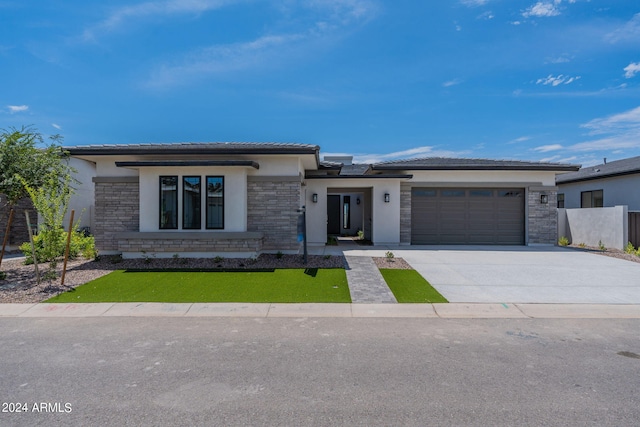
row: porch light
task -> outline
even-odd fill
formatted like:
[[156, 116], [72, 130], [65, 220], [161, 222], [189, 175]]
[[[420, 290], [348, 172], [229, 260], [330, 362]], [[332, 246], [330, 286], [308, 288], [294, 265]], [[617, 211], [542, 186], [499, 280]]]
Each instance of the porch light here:
[[361, 201], [360, 202], [360, 198], [357, 198], [356, 200], [356, 204], [359, 205], [360, 205]]
[[540, 199], [540, 203], [543, 204], [547, 204], [548, 202], [548, 195], [544, 194], [541, 194]]
[[390, 201], [390, 195], [389, 193], [385, 193], [384, 196], [384, 201], [385, 203], [389, 203]]
[[313, 203], [317, 203], [318, 201], [318, 195], [317, 193], [313, 193], [312, 196], [312, 201]]

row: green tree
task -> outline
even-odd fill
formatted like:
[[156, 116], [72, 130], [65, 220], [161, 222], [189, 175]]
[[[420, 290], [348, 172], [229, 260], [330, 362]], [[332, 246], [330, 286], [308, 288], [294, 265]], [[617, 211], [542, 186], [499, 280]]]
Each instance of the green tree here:
[[27, 182], [30, 187], [36, 188], [42, 185], [50, 173], [62, 179], [71, 174], [71, 170], [64, 158], [67, 157], [61, 145], [62, 139], [61, 135], [54, 135], [49, 138], [51, 142], [45, 146], [43, 136], [33, 128], [24, 126], [20, 129], [12, 128], [0, 131], [0, 193], [4, 194], [6, 198], [3, 202], [4, 207], [13, 207], [20, 199], [29, 196], [19, 176]]

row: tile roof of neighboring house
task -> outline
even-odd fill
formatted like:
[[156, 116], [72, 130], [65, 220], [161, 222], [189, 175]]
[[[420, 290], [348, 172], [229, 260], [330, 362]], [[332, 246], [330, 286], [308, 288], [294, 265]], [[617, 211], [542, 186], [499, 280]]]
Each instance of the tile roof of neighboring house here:
[[155, 143], [133, 144], [93, 145], [65, 147], [71, 155], [105, 155], [128, 154], [312, 154], [318, 157], [319, 146], [307, 144], [289, 143], [257, 143], [235, 142], [209, 142], [191, 143]]
[[567, 171], [578, 171], [580, 166], [561, 163], [537, 162], [532, 162], [512, 160], [467, 159], [463, 158], [453, 158], [432, 157], [428, 158], [419, 158], [403, 160], [390, 161], [378, 163], [372, 165], [372, 170], [544, 170]]
[[573, 182], [584, 181], [616, 176], [640, 173], [640, 156], [621, 160], [609, 162], [599, 165], [581, 168], [580, 171], [558, 175], [556, 179], [556, 184], [561, 184]]

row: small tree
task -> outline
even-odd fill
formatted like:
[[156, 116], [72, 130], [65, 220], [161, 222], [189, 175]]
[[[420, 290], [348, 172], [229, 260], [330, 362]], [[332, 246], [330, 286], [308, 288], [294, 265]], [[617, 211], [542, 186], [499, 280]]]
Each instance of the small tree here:
[[[62, 138], [59, 134], [50, 137], [51, 143], [44, 147], [40, 147], [45, 143], [42, 135], [33, 128], [24, 126], [19, 129], [13, 128], [6, 130], [0, 130], [0, 193], [4, 194], [0, 206], [1, 214], [8, 216], [11, 209], [17, 204], [19, 200], [28, 196], [25, 183], [32, 189], [41, 187], [50, 176], [55, 176], [60, 180], [64, 180], [71, 175], [72, 170], [64, 159], [66, 155], [61, 146]], [[7, 229], [11, 228], [9, 223]]]

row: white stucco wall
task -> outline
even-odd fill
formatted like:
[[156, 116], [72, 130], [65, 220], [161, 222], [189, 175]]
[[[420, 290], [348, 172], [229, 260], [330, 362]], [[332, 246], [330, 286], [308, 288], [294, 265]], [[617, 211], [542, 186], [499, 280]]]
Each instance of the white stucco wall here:
[[558, 233], [560, 237], [567, 237], [571, 243], [578, 244], [584, 243], [585, 245], [593, 247], [598, 247], [600, 242], [607, 248], [613, 248], [623, 250], [627, 244], [628, 236], [628, 211], [627, 206], [617, 206], [613, 207], [599, 208], [558, 209]]
[[[241, 167], [142, 167], [140, 171], [140, 232], [152, 232], [156, 231], [169, 232], [182, 231], [182, 176], [201, 176], [204, 190], [205, 176], [224, 176], [224, 230], [210, 230], [213, 231], [228, 231], [239, 232], [247, 230], [247, 187], [246, 182], [247, 168]], [[159, 177], [177, 175], [179, 184], [178, 199], [178, 230], [159, 230]], [[203, 230], [183, 230], [187, 232], [197, 232], [205, 230], [206, 218], [206, 209], [203, 198], [201, 213]]]
[[96, 166], [94, 163], [75, 158], [71, 158], [69, 163], [71, 167], [75, 169], [74, 178], [80, 182], [71, 184], [74, 188], [74, 194], [71, 195], [68, 210], [63, 223], [66, 229], [68, 226], [71, 210], [75, 210], [74, 223], [79, 222], [79, 227], [92, 227], [93, 223], [94, 202], [95, 198], [94, 184], [92, 178], [96, 176]]
[[640, 211], [640, 179], [640, 174], [631, 175], [594, 180], [558, 185], [559, 189], [558, 193], [563, 193], [565, 196], [565, 208], [569, 209], [581, 207], [581, 192], [586, 191], [603, 190], [604, 206], [609, 207], [620, 205], [627, 205], [630, 211]]

